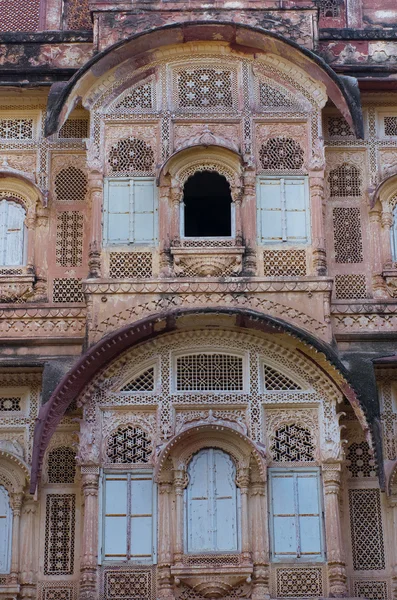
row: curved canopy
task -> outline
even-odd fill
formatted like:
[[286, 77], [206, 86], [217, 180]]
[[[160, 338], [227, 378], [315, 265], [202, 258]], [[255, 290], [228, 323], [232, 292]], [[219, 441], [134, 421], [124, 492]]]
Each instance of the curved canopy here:
[[[359, 381], [351, 383], [352, 377], [331, 347], [304, 331], [279, 319], [262, 314], [255, 311], [232, 308], [222, 308], [214, 309], [204, 308], [202, 309], [181, 309], [162, 314], [153, 315], [108, 334], [86, 351], [60, 382], [47, 403], [41, 407], [35, 428], [32, 467], [31, 489], [34, 494], [39, 478], [44, 454], [52, 435], [60, 422], [68, 406], [81, 394], [84, 389], [102, 370], [127, 349], [160, 336], [186, 327], [195, 328], [199, 319], [201, 323], [206, 320], [210, 323], [218, 320], [221, 325], [242, 330], [253, 330], [259, 333], [272, 334], [287, 334], [303, 342], [307, 348], [307, 358], [318, 363], [318, 365], [347, 398], [352, 405], [365, 431], [371, 434], [379, 460], [382, 451], [375, 432], [379, 417], [371, 406], [373, 390], [361, 389]], [[318, 354], [318, 362], [311, 355], [313, 351]]]
[[320, 82], [325, 86], [328, 96], [339, 110], [359, 138], [363, 138], [363, 120], [359, 92], [356, 79], [338, 75], [317, 55], [280, 35], [268, 31], [262, 28], [225, 22], [197, 22], [177, 23], [156, 28], [149, 32], [139, 33], [108, 48], [91, 59], [67, 82], [57, 83], [52, 86], [48, 101], [46, 124], [46, 136], [51, 135], [59, 129], [72, 109], [98, 82], [106, 74], [128, 60], [132, 71], [150, 61], [152, 54], [161, 47], [197, 41], [219, 41], [227, 44], [235, 50], [249, 55], [272, 54], [278, 56], [305, 72], [314, 80]]

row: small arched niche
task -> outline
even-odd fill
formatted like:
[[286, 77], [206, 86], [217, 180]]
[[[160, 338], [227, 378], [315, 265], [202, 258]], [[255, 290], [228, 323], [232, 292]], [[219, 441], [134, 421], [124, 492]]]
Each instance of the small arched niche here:
[[224, 176], [214, 171], [203, 170], [195, 173], [186, 180], [183, 190], [182, 215], [181, 221], [182, 237], [203, 238], [227, 238], [233, 235], [234, 222], [233, 213], [233, 203], [229, 183]]

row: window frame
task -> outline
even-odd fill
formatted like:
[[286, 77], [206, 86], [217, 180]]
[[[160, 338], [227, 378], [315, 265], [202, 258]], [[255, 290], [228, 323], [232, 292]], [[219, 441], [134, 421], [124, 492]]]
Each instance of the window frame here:
[[[104, 183], [104, 202], [102, 222], [103, 240], [103, 245], [112, 249], [119, 247], [132, 247], [136, 248], [145, 247], [153, 247], [158, 244], [159, 236], [159, 222], [158, 213], [159, 209], [158, 192], [158, 188], [156, 182], [156, 178], [152, 176], [141, 176], [119, 177], [110, 176], [105, 178]], [[133, 184], [137, 181], [148, 181], [153, 182], [154, 201], [153, 220], [153, 240], [144, 242], [142, 241], [136, 242], [133, 237], [134, 226], [132, 225], [134, 217], [134, 198], [132, 192]], [[110, 193], [112, 182], [124, 182], [129, 184], [129, 239], [112, 241], [109, 237]]]
[[[153, 469], [139, 468], [134, 468], [128, 469], [118, 470], [110, 468], [103, 469], [100, 479], [99, 508], [99, 533], [98, 564], [104, 564], [108, 566], [121, 564], [126, 565], [153, 565], [157, 564], [157, 485], [154, 479], [154, 474]], [[106, 547], [106, 542], [105, 538], [106, 532], [106, 481], [109, 476], [114, 476], [118, 478], [127, 477], [127, 512], [126, 516], [127, 522], [127, 526], [125, 530], [126, 540], [126, 559], [121, 556], [114, 559], [106, 557], [105, 551]], [[132, 515], [130, 483], [133, 479], [138, 480], [140, 479], [151, 480], [152, 484], [152, 552], [151, 556], [133, 556], [128, 553], [131, 537], [131, 528], [128, 524], [128, 518], [131, 519]]]
[[230, 208], [231, 214], [231, 236], [186, 236], [184, 232], [185, 226], [185, 213], [184, 192], [182, 192], [182, 197], [180, 203], [179, 217], [180, 221], [179, 233], [182, 240], [193, 240], [216, 241], [224, 240], [227, 241], [234, 240], [236, 235], [236, 216], [235, 203], [232, 197], [231, 200]]
[[12, 545], [13, 537], [12, 539], [13, 529], [13, 513], [11, 507], [10, 498], [10, 494], [7, 488], [3, 485], [1, 485], [5, 492], [8, 500], [8, 507], [7, 514], [5, 517], [6, 521], [8, 521], [7, 527], [8, 531], [7, 530], [8, 537], [6, 549], [7, 550], [6, 559], [6, 566], [4, 571], [0, 569], [0, 575], [6, 575], [10, 574], [11, 570], [12, 550]]
[[[26, 208], [10, 194], [10, 197], [1, 197], [0, 200], [0, 268], [21, 268], [26, 267], [27, 259], [27, 234], [28, 230], [25, 223], [27, 212]], [[3, 244], [2, 242], [1, 231], [2, 227], [1, 220], [1, 206], [6, 204], [4, 203], [9, 203], [17, 206], [18, 210], [25, 215], [24, 216], [21, 225], [22, 247], [20, 250], [21, 261], [13, 264], [6, 262], [6, 254], [7, 246], [6, 242], [7, 238], [8, 222], [8, 211], [7, 214], [7, 219], [4, 225], [4, 233]], [[5, 261], [3, 265], [3, 254]]]
[[[257, 237], [258, 246], [271, 246], [279, 245], [283, 247], [287, 246], [308, 246], [311, 242], [311, 224], [309, 179], [307, 175], [258, 175], [256, 185], [256, 199]], [[282, 197], [280, 210], [281, 216], [281, 221], [282, 239], [267, 240], [263, 235], [261, 213], [262, 209], [261, 198], [261, 183], [268, 180], [281, 182], [281, 191], [284, 201]], [[301, 240], [289, 239], [287, 229], [287, 211], [285, 204], [285, 193], [283, 192], [285, 185], [283, 182], [288, 181], [297, 181], [295, 180], [303, 181], [304, 185], [304, 207], [305, 218], [306, 238]]]
[[[269, 519], [270, 560], [274, 563], [293, 563], [297, 564], [316, 563], [324, 563], [326, 559], [325, 519], [324, 514], [324, 505], [322, 479], [322, 475], [320, 467], [269, 467], [268, 472]], [[302, 473], [311, 473], [316, 474], [318, 493], [318, 510], [320, 542], [320, 553], [316, 556], [311, 556], [306, 554], [298, 556], [297, 552], [295, 556], [276, 556], [275, 549], [274, 516], [275, 516], [273, 504], [273, 487], [272, 483], [275, 475], [285, 474], [297, 474]], [[296, 525], [299, 517], [299, 512], [296, 512], [297, 494], [295, 483], [294, 482], [295, 502], [295, 511], [294, 516]], [[295, 525], [297, 532], [300, 526]]]

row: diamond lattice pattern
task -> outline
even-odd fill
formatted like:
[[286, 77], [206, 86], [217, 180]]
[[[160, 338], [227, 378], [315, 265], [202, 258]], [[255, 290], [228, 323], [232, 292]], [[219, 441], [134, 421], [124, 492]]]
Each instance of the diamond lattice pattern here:
[[241, 357], [231, 355], [219, 354], [202, 354], [187, 355], [177, 358], [177, 391], [243, 391], [243, 362]]

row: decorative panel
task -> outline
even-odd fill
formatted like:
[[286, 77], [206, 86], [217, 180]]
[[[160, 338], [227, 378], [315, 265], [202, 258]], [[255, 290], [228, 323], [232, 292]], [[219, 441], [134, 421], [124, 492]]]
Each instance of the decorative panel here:
[[351, 477], [355, 477], [359, 478], [364, 477], [377, 477], [377, 465], [374, 456], [370, 453], [369, 444], [365, 441], [361, 442], [354, 442], [348, 446], [346, 454], [346, 460], [347, 468]]
[[[13, 140], [27, 140], [33, 138], [33, 119], [13, 118], [15, 119], [0, 119], [0, 138], [4, 139]], [[2, 10], [5, 6], [2, 3]]]
[[363, 260], [363, 251], [361, 225], [361, 216], [359, 207], [333, 207], [333, 222], [334, 236], [335, 258], [336, 263], [361, 263]]
[[280, 137], [268, 139], [259, 149], [259, 157], [262, 168], [267, 171], [294, 171], [302, 169], [304, 160], [304, 153], [302, 147], [293, 138]]
[[362, 192], [362, 177], [360, 169], [354, 165], [344, 163], [329, 172], [328, 179], [331, 197], [360, 197]]
[[135, 392], [154, 391], [154, 367], [152, 367], [141, 373], [122, 388], [121, 391], [126, 392]]
[[368, 598], [372, 600], [388, 600], [389, 596], [388, 591], [388, 586], [386, 581], [354, 581], [354, 596], [357, 597]]
[[271, 450], [273, 460], [279, 462], [309, 462], [314, 461], [314, 448], [311, 431], [306, 428], [293, 424], [287, 424], [276, 430], [272, 440]]
[[264, 364], [264, 386], [266, 391], [279, 391], [302, 390], [301, 386], [294, 382], [290, 378], [269, 366]]
[[82, 170], [73, 166], [69, 166], [59, 171], [55, 178], [55, 197], [58, 202], [67, 202], [84, 201], [86, 197], [88, 186], [87, 176]]
[[385, 116], [384, 119], [384, 132], [385, 136], [397, 136], [397, 116]]
[[363, 274], [337, 274], [335, 277], [335, 295], [337, 299], [355, 299], [366, 298], [367, 296], [366, 276]]
[[341, 4], [341, 0], [319, 0], [318, 4], [319, 8], [319, 13], [320, 17], [333, 18], [339, 17], [340, 15]]
[[56, 247], [56, 264], [65, 267], [76, 267], [82, 265], [83, 245], [83, 227], [84, 217], [82, 212], [76, 211], [65, 211], [57, 214]]
[[323, 586], [323, 574], [321, 568], [311, 567], [305, 568], [276, 568], [276, 597], [317, 597], [324, 595]]
[[53, 302], [56, 303], [68, 303], [66, 302], [77, 303], [84, 302], [84, 297], [82, 285], [82, 280], [74, 278], [55, 278], [53, 285]]
[[154, 567], [146, 568], [141, 568], [132, 569], [120, 568], [114, 568], [106, 569], [101, 573], [100, 600], [129, 600], [133, 599], [146, 600], [155, 600], [156, 596], [156, 577]]
[[151, 278], [153, 274], [152, 264], [153, 260], [151, 252], [111, 252], [109, 256], [109, 274], [110, 278], [120, 279], [127, 278]]
[[5, 2], [1, 2], [1, 8], [0, 31], [5, 32], [33, 32], [38, 31], [40, 23], [40, 0], [14, 0], [10, 1], [6, 0]]
[[349, 500], [351, 535], [354, 570], [381, 570], [385, 568], [384, 544], [381, 512], [380, 493], [379, 489], [353, 489], [349, 491]]
[[77, 591], [75, 583], [63, 581], [53, 582], [49, 583], [45, 582], [38, 583], [38, 600], [76, 600], [77, 596]]
[[48, 494], [46, 500], [45, 542], [44, 575], [69, 575], [73, 574], [74, 566], [75, 518], [75, 494]]
[[0, 411], [3, 412], [19, 412], [22, 410], [21, 405], [22, 398], [20, 397], [0, 397]]
[[176, 386], [177, 391], [243, 391], [243, 362], [241, 357], [223, 354], [209, 354], [195, 354], [178, 357], [176, 363], [176, 369], [177, 373]]
[[299, 107], [296, 102], [292, 97], [288, 95], [287, 91], [282, 91], [265, 82], [259, 82], [259, 102], [261, 107], [275, 109], [292, 109], [299, 110]]
[[48, 468], [48, 482], [51, 483], [73, 484], [75, 479], [76, 469], [76, 463], [75, 459], [76, 455], [76, 451], [72, 448], [65, 446], [61, 446], [49, 452], [48, 457], [47, 470]]
[[69, 118], [60, 129], [58, 135], [59, 139], [80, 139], [87, 138], [89, 134], [88, 127], [88, 123], [89, 123], [87, 118]]
[[66, 19], [65, 28], [69, 30], [89, 30], [93, 28], [89, 7], [89, 0], [64, 0], [64, 7]]
[[150, 110], [154, 108], [154, 95], [155, 89], [152, 81], [150, 81], [133, 87], [123, 94], [121, 99], [116, 102], [111, 108], [111, 112], [139, 111]]
[[108, 162], [111, 174], [124, 175], [152, 175], [154, 168], [154, 153], [152, 148], [148, 143], [141, 139], [133, 137], [122, 139], [110, 149]]
[[267, 250], [263, 252], [264, 268], [264, 277], [281, 276], [304, 276], [307, 274], [306, 257], [306, 250], [294, 250]]
[[175, 79], [176, 103], [178, 108], [211, 111], [217, 110], [226, 111], [236, 108], [237, 91], [236, 74], [233, 70], [207, 66], [209, 67], [188, 68], [175, 71], [174, 75]]
[[118, 428], [117, 431], [109, 436], [107, 446], [107, 455], [111, 463], [120, 464], [127, 464], [148, 463], [153, 451], [152, 448], [152, 442], [147, 432], [138, 427], [131, 425]]
[[[354, 138], [354, 134], [346, 120], [341, 116], [330, 116], [327, 120], [328, 137], [331, 139], [339, 139], [341, 140]], [[330, 3], [332, 3], [332, 1], [326, 0]]]

